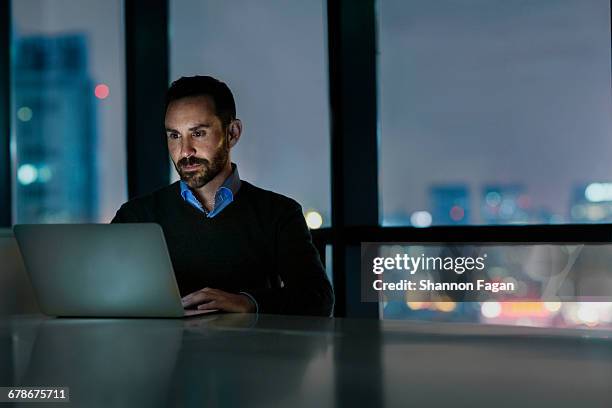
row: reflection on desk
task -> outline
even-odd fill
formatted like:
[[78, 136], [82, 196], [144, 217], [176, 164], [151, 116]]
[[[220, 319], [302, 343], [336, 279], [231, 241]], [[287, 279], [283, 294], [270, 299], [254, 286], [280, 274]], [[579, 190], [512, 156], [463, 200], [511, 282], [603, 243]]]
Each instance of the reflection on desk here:
[[183, 320], [147, 319], [51, 319], [33, 316], [17, 316], [0, 321], [0, 386], [70, 386], [71, 406], [85, 407], [164, 406], [190, 407], [277, 406], [303, 407], [318, 406], [497, 406], [612, 406], [612, 332], [566, 330], [407, 322], [262, 315], [219, 314]]

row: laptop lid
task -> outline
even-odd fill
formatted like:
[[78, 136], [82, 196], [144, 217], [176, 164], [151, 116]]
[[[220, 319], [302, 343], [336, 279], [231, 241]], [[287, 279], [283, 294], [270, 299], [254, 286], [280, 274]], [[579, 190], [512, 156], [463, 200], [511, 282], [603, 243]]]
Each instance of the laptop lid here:
[[123, 317], [182, 317], [184, 313], [178, 288], [162, 230], [158, 224], [72, 224], [16, 225], [13, 229], [42, 312], [54, 316]]

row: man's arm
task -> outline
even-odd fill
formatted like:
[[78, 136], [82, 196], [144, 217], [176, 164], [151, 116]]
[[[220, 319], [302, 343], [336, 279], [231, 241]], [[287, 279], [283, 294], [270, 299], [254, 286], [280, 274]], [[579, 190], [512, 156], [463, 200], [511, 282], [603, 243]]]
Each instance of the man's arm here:
[[276, 248], [276, 262], [277, 272], [283, 283], [283, 288], [246, 288], [242, 291], [249, 294], [256, 300], [260, 314], [261, 313], [331, 316], [334, 300], [334, 294], [308, 229], [301, 208], [297, 203], [293, 202], [292, 206], [282, 216], [278, 226], [275, 242]]

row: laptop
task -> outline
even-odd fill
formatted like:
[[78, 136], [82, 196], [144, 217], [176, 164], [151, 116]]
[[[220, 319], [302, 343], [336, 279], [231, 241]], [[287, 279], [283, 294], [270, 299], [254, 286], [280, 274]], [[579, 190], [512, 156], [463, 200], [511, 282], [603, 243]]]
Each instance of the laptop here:
[[180, 294], [162, 230], [159, 225], [150, 223], [132, 224], [70, 224], [14, 225], [14, 233], [41, 310], [45, 314], [52, 316], [75, 317], [136, 317], [179, 318], [212, 313], [218, 310], [186, 310], [182, 307]]

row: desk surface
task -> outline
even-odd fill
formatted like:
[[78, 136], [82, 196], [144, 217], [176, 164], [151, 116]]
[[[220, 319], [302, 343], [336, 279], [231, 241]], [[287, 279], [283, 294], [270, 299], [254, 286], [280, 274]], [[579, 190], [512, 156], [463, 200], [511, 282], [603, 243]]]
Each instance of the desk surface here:
[[228, 314], [183, 320], [131, 319], [44, 319], [33, 315], [0, 319], [0, 386], [70, 386], [71, 406], [102, 407], [114, 406], [241, 407], [249, 406], [318, 407], [336, 406], [359, 407], [404, 406], [587, 407], [612, 407], [612, 332], [560, 330], [410, 322]]

